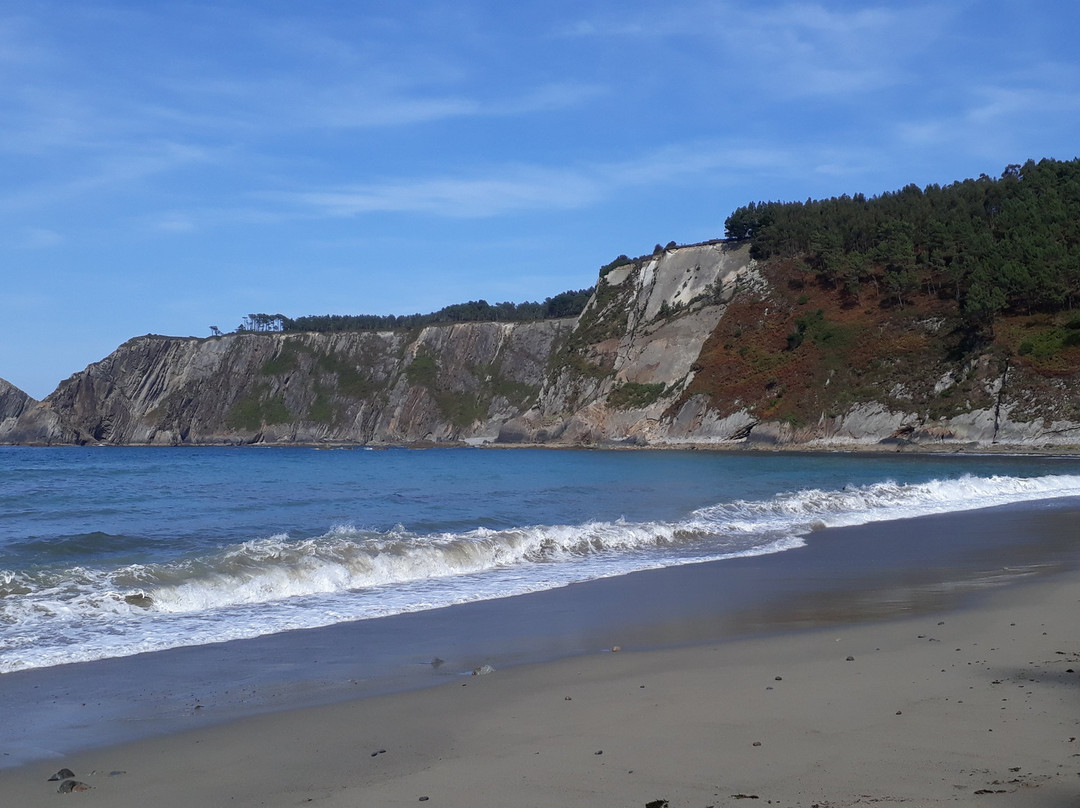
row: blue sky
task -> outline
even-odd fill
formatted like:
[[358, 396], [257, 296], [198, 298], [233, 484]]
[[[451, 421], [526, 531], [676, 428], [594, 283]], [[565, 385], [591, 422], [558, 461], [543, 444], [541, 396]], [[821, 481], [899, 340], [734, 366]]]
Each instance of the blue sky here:
[[1080, 156], [1080, 3], [1057, 1], [854, 2], [616, 1], [293, 2], [257, 0], [166, 2], [0, 0], [0, 375], [38, 398], [133, 335], [149, 333], [206, 336], [212, 324], [231, 331], [248, 312], [411, 314], [473, 299], [522, 302], [593, 285], [599, 267], [621, 253], [640, 255], [669, 240], [686, 243], [722, 236], [725, 216], [745, 202], [878, 192], [1001, 172], [1008, 163]]

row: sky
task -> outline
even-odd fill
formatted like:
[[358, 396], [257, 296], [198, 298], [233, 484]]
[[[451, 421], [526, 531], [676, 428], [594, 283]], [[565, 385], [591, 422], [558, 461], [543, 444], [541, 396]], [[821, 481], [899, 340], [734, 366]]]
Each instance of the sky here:
[[471, 300], [524, 302], [594, 285], [599, 267], [620, 255], [649, 254], [656, 243], [692, 243], [722, 236], [725, 217], [749, 201], [817, 198], [1000, 175], [1006, 165], [1046, 157], [1067, 160], [1080, 156], [1080, 4], [1070, 0], [833, 1], [635, 0], [399, 0], [395, 2], [248, 0], [178, 1], [0, 0], [0, 376], [37, 398], [135, 335], [209, 336], [211, 325], [233, 331], [246, 314], [408, 314]]

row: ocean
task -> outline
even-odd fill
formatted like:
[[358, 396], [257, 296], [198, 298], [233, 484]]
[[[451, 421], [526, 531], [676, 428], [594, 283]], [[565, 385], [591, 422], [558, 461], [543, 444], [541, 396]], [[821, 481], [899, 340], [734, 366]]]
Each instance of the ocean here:
[[[295, 630], [371, 621], [469, 603], [516, 597], [648, 570], [789, 554], [814, 543], [821, 530], [1024, 503], [1062, 502], [1080, 496], [1080, 462], [1071, 458], [933, 455], [759, 454], [706, 451], [419, 449], [0, 447], [0, 690], [7, 673], [274, 635]], [[940, 564], [950, 550], [947, 535], [931, 546], [922, 564]], [[897, 555], [905, 539], [886, 532], [878, 539], [882, 556]]]

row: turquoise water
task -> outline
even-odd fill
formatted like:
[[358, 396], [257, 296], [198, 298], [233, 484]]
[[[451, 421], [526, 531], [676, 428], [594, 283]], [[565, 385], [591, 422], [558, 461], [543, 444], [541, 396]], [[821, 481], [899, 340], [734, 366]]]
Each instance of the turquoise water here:
[[269, 634], [522, 594], [653, 568], [785, 552], [813, 541], [816, 529], [1080, 495], [1080, 463], [1072, 459], [1006, 457], [805, 455], [694, 452], [435, 449], [408, 450], [50, 448], [0, 447], [0, 673]]

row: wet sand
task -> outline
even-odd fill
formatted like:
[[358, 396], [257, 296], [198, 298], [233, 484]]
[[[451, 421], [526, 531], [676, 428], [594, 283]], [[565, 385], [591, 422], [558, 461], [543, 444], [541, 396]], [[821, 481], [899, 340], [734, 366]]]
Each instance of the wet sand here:
[[[6, 744], [14, 737], [13, 722], [42, 721], [35, 738], [53, 735], [53, 748], [22, 746], [33, 762], [0, 770], [0, 805], [38, 806], [68, 800], [87, 805], [246, 805], [639, 806], [666, 799], [671, 808], [753, 804], [834, 806], [904, 801], [916, 805], [1074, 806], [1080, 803], [1080, 521], [1074, 505], [1013, 509], [820, 532], [799, 552], [645, 573], [532, 596], [359, 624], [271, 639], [5, 676], [0, 682]], [[61, 796], [48, 776], [65, 766], [91, 790]], [[85, 694], [143, 705], [133, 716], [80, 703]], [[380, 647], [380, 677], [342, 679], [372, 669], [349, 657]], [[116, 726], [137, 724], [134, 742], [86, 749], [96, 731], [102, 744], [124, 738]], [[405, 665], [412, 690], [389, 694]], [[284, 668], [260, 679], [255, 669], [271, 665], [275, 654]], [[261, 692], [272, 680], [284, 695], [279, 702]], [[469, 668], [486, 663], [496, 671], [470, 677]], [[316, 664], [328, 668], [319, 685], [310, 672]], [[273, 711], [243, 718], [245, 705]], [[332, 703], [282, 710], [305, 700]], [[424, 664], [445, 648], [443, 665]], [[239, 687], [244, 698], [223, 695]]]

